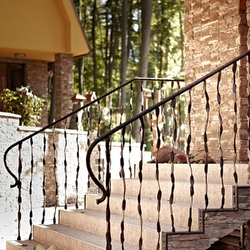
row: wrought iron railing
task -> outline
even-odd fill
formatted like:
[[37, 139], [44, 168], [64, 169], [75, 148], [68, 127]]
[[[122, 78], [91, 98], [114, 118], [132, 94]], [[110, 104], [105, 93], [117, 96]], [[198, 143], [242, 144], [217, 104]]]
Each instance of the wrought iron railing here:
[[[136, 99], [142, 99], [142, 108], [153, 105], [171, 93], [175, 92], [181, 88], [184, 83], [183, 80], [148, 78], [139, 77], [133, 79], [92, 101], [75, 110], [71, 113], [47, 126], [32, 133], [8, 147], [4, 154], [4, 164], [9, 174], [14, 180], [11, 188], [17, 187], [17, 203], [16, 207], [18, 216], [17, 220], [18, 226], [17, 238], [19, 241], [23, 237], [21, 233], [22, 229], [22, 214], [25, 210], [29, 210], [29, 224], [30, 228], [29, 239], [34, 236], [32, 232], [34, 207], [41, 205], [43, 209], [41, 216], [41, 222], [43, 225], [47, 217], [46, 210], [47, 206], [54, 206], [53, 221], [56, 224], [56, 215], [59, 204], [59, 196], [63, 201], [65, 210], [74, 201], [76, 209], [79, 207], [79, 197], [83, 195], [79, 189], [79, 182], [84, 180], [79, 179], [81, 169], [86, 168], [84, 156], [86, 155], [86, 148], [90, 147], [92, 141], [118, 125], [134, 116], [134, 112], [136, 104]], [[184, 113], [183, 109], [184, 99], [181, 97], [176, 115], [179, 119], [178, 125], [180, 129], [178, 134], [181, 148], [181, 138], [184, 133], [182, 124], [184, 120]], [[97, 184], [101, 180], [102, 162], [100, 155], [100, 147], [97, 147], [97, 151], [94, 162], [97, 166]], [[146, 119], [148, 120], [148, 151], [153, 150], [154, 145], [150, 130], [152, 118], [150, 114]], [[161, 130], [162, 138], [167, 135], [168, 139], [172, 137], [171, 124], [165, 123]], [[127, 103], [121, 104], [121, 89], [125, 89], [127, 94]], [[69, 190], [69, 180], [74, 178], [74, 198]], [[75, 134], [69, 127], [71, 119], [75, 119], [76, 129]], [[170, 107], [166, 105], [162, 110], [165, 116], [170, 116]], [[130, 151], [131, 153], [132, 134], [132, 130], [127, 134]], [[125, 130], [123, 133], [116, 138], [110, 138], [110, 142], [122, 138], [125, 142]], [[78, 114], [82, 112], [82, 127], [80, 126], [81, 122]], [[89, 189], [91, 188], [91, 181], [89, 177], [87, 184]], [[69, 177], [70, 164], [73, 169]], [[39, 203], [35, 204], [34, 199], [39, 199]], [[138, 83], [141, 91], [137, 92]], [[58, 178], [59, 172], [64, 174]], [[72, 138], [74, 139], [73, 146], [68, 144], [72, 144]], [[130, 173], [132, 173], [132, 166], [130, 166]], [[104, 191], [102, 184], [100, 188]]]
[[[128, 166], [124, 164], [123, 153], [123, 146], [125, 142], [125, 134], [130, 132], [136, 122], [140, 121], [140, 130], [137, 131], [140, 135], [140, 160], [138, 164], [138, 172], [136, 176], [140, 184], [138, 191], [138, 206], [137, 204], [138, 215], [140, 219], [141, 235], [138, 240], [139, 249], [143, 249], [143, 220], [141, 203], [143, 179], [144, 149], [147, 117], [155, 116], [156, 142], [156, 149], [158, 153], [162, 145], [161, 128], [162, 116], [167, 105], [169, 107], [171, 116], [164, 117], [164, 122], [170, 124], [172, 135], [170, 142], [171, 149], [170, 156], [170, 166], [171, 170], [170, 179], [172, 185], [169, 200], [172, 233], [176, 233], [174, 210], [173, 206], [175, 199], [175, 173], [174, 148], [176, 148], [178, 137], [178, 119], [176, 115], [181, 96], [186, 95], [186, 120], [185, 143], [185, 150], [187, 165], [190, 170], [190, 174], [189, 178], [190, 182], [190, 206], [187, 216], [183, 215], [187, 220], [187, 232], [192, 232], [193, 210], [193, 203], [195, 179], [193, 173], [193, 167], [191, 159], [191, 154], [195, 147], [196, 142], [192, 139], [194, 134], [193, 130], [195, 111], [199, 110], [198, 116], [204, 116], [203, 122], [196, 125], [199, 132], [202, 136], [203, 140], [197, 143], [202, 144], [202, 150], [204, 157], [204, 162], [202, 165], [204, 169], [204, 176], [205, 190], [199, 190], [204, 196], [204, 209], [209, 209], [208, 180], [208, 173], [209, 167], [208, 160], [210, 156], [209, 136], [212, 128], [216, 127], [216, 133], [218, 145], [217, 153], [219, 152], [217, 159], [219, 166], [218, 174], [221, 180], [221, 205], [215, 209], [222, 211], [225, 207], [225, 190], [224, 171], [226, 150], [223, 141], [225, 133], [229, 134], [228, 141], [232, 142], [231, 153], [232, 157], [231, 164], [233, 168], [233, 177], [235, 185], [238, 185], [238, 177], [236, 165], [240, 158], [241, 150], [248, 152], [248, 146], [242, 148], [238, 142], [239, 132], [239, 120], [243, 118], [248, 124], [243, 130], [246, 140], [249, 141], [249, 114], [250, 95], [245, 94], [249, 84], [243, 86], [245, 93], [242, 98], [248, 106], [248, 112], [240, 112], [243, 107], [239, 104], [240, 88], [242, 83], [242, 77], [247, 81], [250, 58], [250, 50], [232, 60], [196, 81], [182, 88], [149, 107], [97, 138], [90, 146], [87, 153], [86, 162], [89, 174], [94, 182], [102, 192], [102, 196], [96, 201], [101, 204], [106, 198], [106, 214], [107, 228], [106, 235], [107, 249], [111, 249], [112, 241], [110, 223], [110, 198], [111, 194], [110, 185], [111, 180], [110, 157], [111, 153], [110, 148], [112, 138], [117, 133], [121, 134], [120, 171], [124, 189], [123, 199], [121, 211], [126, 212], [126, 183], [125, 170]], [[91, 166], [90, 160], [93, 150], [100, 142], [106, 140], [106, 175], [105, 185], [99, 181], [93, 172], [93, 166]], [[159, 236], [158, 243], [155, 249], [160, 249], [161, 220], [160, 220], [162, 197], [163, 192], [159, 176], [160, 171], [158, 159], [155, 160], [155, 177], [159, 187], [156, 195], [157, 199], [157, 211], [159, 214], [156, 224], [156, 229]], [[123, 247], [124, 241], [124, 216], [121, 222], [121, 244]], [[194, 103], [192, 99], [194, 98], [197, 92], [199, 92], [200, 103]], [[215, 97], [213, 103], [216, 110], [211, 110], [211, 97]], [[227, 114], [223, 113], [223, 107], [228, 106]], [[211, 116], [215, 114], [217, 118], [211, 122]], [[227, 123], [229, 119], [232, 119], [231, 125]], [[226, 88], [222, 89], [222, 86], [226, 84]]]

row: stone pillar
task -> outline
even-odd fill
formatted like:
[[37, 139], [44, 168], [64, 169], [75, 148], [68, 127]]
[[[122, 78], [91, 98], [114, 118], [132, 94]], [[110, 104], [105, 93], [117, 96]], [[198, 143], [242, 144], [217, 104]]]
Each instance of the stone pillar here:
[[[55, 119], [57, 120], [66, 115], [72, 111], [72, 105], [71, 98], [73, 95], [73, 56], [70, 54], [56, 54], [55, 57], [55, 100], [56, 98], [55, 105]], [[64, 127], [64, 123], [59, 125], [57, 126], [59, 127]]]

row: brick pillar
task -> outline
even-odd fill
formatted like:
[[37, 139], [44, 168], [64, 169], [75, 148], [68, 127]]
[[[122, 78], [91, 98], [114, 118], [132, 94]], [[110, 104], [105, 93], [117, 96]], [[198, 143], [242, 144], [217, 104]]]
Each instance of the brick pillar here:
[[31, 60], [26, 62], [26, 74], [25, 72], [27, 85], [31, 88], [32, 92], [39, 97], [44, 99], [45, 103], [45, 108], [42, 114], [41, 120], [39, 121], [41, 122], [36, 125], [39, 126], [46, 126], [48, 122], [48, 109], [47, 105], [48, 101], [48, 62], [44, 61], [39, 61]]
[[[66, 115], [72, 111], [72, 103], [71, 98], [73, 95], [73, 58], [71, 54], [56, 54], [55, 57], [55, 99], [56, 97], [55, 106], [56, 111], [55, 114], [55, 119], [57, 120]], [[64, 124], [61, 124], [60, 127], [64, 127]]]

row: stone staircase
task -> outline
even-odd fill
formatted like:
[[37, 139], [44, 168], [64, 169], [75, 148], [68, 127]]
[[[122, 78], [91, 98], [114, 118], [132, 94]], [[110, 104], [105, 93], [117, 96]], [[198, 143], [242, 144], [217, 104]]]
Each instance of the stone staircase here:
[[[209, 200], [208, 210], [204, 212], [205, 177], [203, 164], [192, 164], [192, 169], [195, 182], [192, 210], [192, 232], [188, 234], [188, 220], [190, 208], [190, 167], [186, 164], [174, 164], [175, 181], [174, 202], [172, 207], [174, 216], [174, 226], [177, 233], [172, 233], [171, 218], [169, 200], [172, 184], [170, 180], [171, 168], [169, 164], [159, 164], [160, 177], [160, 185], [162, 194], [160, 214], [161, 236], [161, 249], [208, 249], [212, 244], [236, 229], [250, 218], [250, 186], [248, 186], [248, 164], [240, 164], [236, 165], [238, 176], [238, 187], [234, 187], [233, 172], [233, 166], [229, 164], [224, 164], [225, 204], [223, 211], [219, 208], [221, 204], [221, 189], [220, 168], [219, 164], [210, 164], [209, 167], [207, 192]], [[34, 240], [28, 241], [7, 241], [6, 250], [27, 249], [34, 249], [39, 244], [46, 249], [53, 244], [57, 250], [69, 250], [80, 249], [89, 250], [106, 249], [106, 241], [105, 237], [107, 224], [106, 219], [106, 201], [96, 206], [96, 199], [100, 198], [100, 194], [86, 194], [85, 209], [71, 209], [59, 211], [59, 224], [39, 225], [34, 225]], [[157, 193], [159, 189], [158, 182], [154, 179], [155, 173], [155, 164], [144, 164], [143, 169], [143, 177], [141, 193], [141, 201], [143, 226], [142, 231], [143, 245], [142, 249], [152, 250], [156, 248], [159, 236], [156, 229], [158, 216], [157, 207]], [[139, 249], [139, 240], [141, 232], [140, 219], [138, 212], [138, 195], [140, 188], [140, 181], [136, 178], [126, 180], [126, 201], [124, 233], [125, 239], [124, 249], [132, 250]], [[111, 180], [111, 195], [110, 199], [112, 250], [122, 249], [120, 241], [121, 227], [123, 212], [122, 208], [123, 184], [122, 180], [115, 179]]]

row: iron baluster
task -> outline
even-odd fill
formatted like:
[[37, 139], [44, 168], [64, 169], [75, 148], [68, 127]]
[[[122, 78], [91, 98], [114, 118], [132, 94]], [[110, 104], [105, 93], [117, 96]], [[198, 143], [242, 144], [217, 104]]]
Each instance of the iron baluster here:
[[192, 135], [191, 122], [191, 115], [192, 101], [191, 88], [189, 91], [189, 95], [188, 112], [187, 116], [189, 133], [187, 140], [186, 152], [187, 162], [190, 169], [190, 197], [191, 197], [190, 201], [190, 205], [188, 223], [188, 229], [189, 233], [191, 231], [192, 221], [192, 208], [193, 204], [194, 188], [194, 179], [192, 167], [190, 159], [190, 147]]
[[209, 119], [209, 110], [210, 112], [209, 97], [207, 92], [207, 88], [206, 79], [203, 83], [203, 87], [204, 93], [206, 100], [205, 111], [206, 109], [206, 117], [204, 133], [203, 140], [204, 138], [204, 142], [205, 160], [204, 168], [205, 178], [205, 209], [207, 209], [208, 205], [208, 149], [207, 140], [208, 142], [207, 135], [207, 131]]
[[222, 188], [221, 189], [222, 199], [221, 208], [223, 208], [224, 204], [225, 189], [224, 184], [223, 176], [224, 170], [224, 165], [223, 152], [221, 140], [223, 131], [222, 119], [221, 112], [221, 97], [220, 90], [221, 76], [221, 72], [218, 73], [217, 86], [217, 93], [218, 111], [219, 125], [220, 127], [219, 132], [219, 136], [218, 140], [220, 155], [220, 175]]
[[[159, 169], [158, 158], [157, 156], [156, 158], [156, 173], [155, 177], [158, 185], [157, 200], [157, 210], [158, 214], [157, 219], [157, 227], [158, 239], [157, 243], [156, 250], [160, 250], [161, 231], [160, 217], [161, 207], [161, 202], [162, 194], [161, 187], [159, 179]], [[161, 141], [160, 136], [161, 138], [161, 133], [158, 125], [160, 112], [159, 109], [159, 107], [157, 107], [155, 111], [156, 111], [156, 119], [157, 137], [157, 145], [156, 143], [157, 151], [157, 155], [158, 157], [158, 153], [161, 145]]]
[[124, 243], [125, 239], [124, 232], [124, 221], [125, 217], [126, 203], [126, 183], [125, 179], [124, 162], [124, 158], [123, 154], [124, 152], [125, 138], [126, 128], [125, 126], [122, 130], [121, 141], [121, 153], [120, 164], [121, 168], [120, 173], [120, 177], [122, 178], [123, 186], [123, 191], [122, 208], [122, 214], [121, 229], [120, 238], [122, 250], [124, 250]]
[[144, 140], [144, 122], [142, 117], [140, 117], [140, 121], [141, 125], [140, 130], [141, 139], [140, 146], [141, 157], [139, 163], [139, 171], [138, 175], [140, 184], [139, 191], [137, 199], [138, 199], [138, 207], [137, 207], [140, 220], [140, 231], [139, 246], [139, 250], [142, 250], [143, 242], [142, 234], [143, 228], [143, 221], [142, 214], [141, 199], [142, 187], [143, 175], [142, 171], [143, 167], [143, 158]]
[[29, 188], [30, 208], [29, 218], [30, 230], [29, 240], [33, 239], [32, 238], [32, 229], [33, 221], [32, 223], [33, 214], [32, 197], [32, 189], [33, 179], [34, 163], [33, 146], [33, 138], [30, 138], [31, 157], [31, 163], [30, 161], [31, 169], [30, 184]]
[[[132, 123], [130, 123], [129, 126], [129, 166], [130, 178], [132, 178], [132, 174], [131, 159], [132, 145], [131, 147], [132, 143]], [[132, 118], [133, 114], [133, 104], [132, 106], [133, 100], [133, 86], [131, 82], [130, 87], [130, 101], [129, 99], [130, 106], [129, 104], [130, 108], [130, 118]], [[135, 173], [134, 174], [135, 176]]]
[[[87, 145], [89, 148], [90, 144], [90, 133], [91, 129], [90, 114], [90, 106], [88, 106], [87, 109], [87, 125], [88, 123], [87, 130]], [[88, 172], [88, 181], [87, 186], [89, 190], [90, 187], [90, 175]]]
[[46, 190], [45, 186], [46, 180], [46, 168], [45, 170], [46, 166], [46, 137], [44, 132], [43, 141], [43, 177], [42, 184], [43, 200], [43, 208], [41, 224], [44, 224], [45, 218], [46, 199]]
[[66, 129], [67, 123], [67, 119], [65, 119], [64, 130], [64, 178], [65, 176], [64, 181], [64, 193], [65, 191], [64, 198], [64, 208], [67, 209], [67, 134]]
[[[101, 166], [101, 149], [100, 145], [97, 145], [98, 153], [98, 157], [97, 161], [98, 167], [97, 165], [98, 169], [98, 179], [99, 181], [103, 181], [103, 179], [101, 175], [101, 173], [103, 170]], [[97, 110], [98, 116], [97, 114], [98, 119], [97, 124], [97, 137], [101, 136], [100, 135], [101, 119], [101, 114], [100, 101], [98, 101], [97, 104]]]
[[110, 181], [111, 177], [110, 168], [111, 161], [110, 156], [110, 137], [107, 137], [106, 142], [106, 193], [107, 197], [106, 214], [106, 220], [107, 224], [106, 235], [106, 250], [111, 250], [112, 248], [111, 230], [110, 215]]
[[[178, 127], [178, 134], [177, 139], [178, 149], [182, 148], [181, 147], [181, 131], [182, 119], [181, 115], [182, 117], [181, 106], [181, 96], [182, 95], [178, 96], [178, 104], [177, 113], [177, 117], [178, 123], [177, 121]], [[180, 90], [180, 82], [178, 81], [176, 81], [177, 85], [177, 90]]]
[[79, 143], [79, 124], [78, 117], [76, 114], [76, 126], [77, 130], [76, 141], [76, 155], [77, 159], [76, 176], [75, 183], [76, 191], [76, 195], [75, 208], [77, 209], [79, 208], [78, 201], [79, 197], [78, 182], [80, 167], [80, 160]]
[[22, 184], [21, 180], [22, 168], [22, 143], [21, 141], [18, 145], [18, 159], [19, 163], [18, 168], [18, 187], [17, 185], [18, 191], [18, 235], [17, 240], [21, 240], [21, 222], [22, 212], [21, 214], [22, 200], [21, 192]]
[[55, 125], [53, 128], [53, 146], [54, 162], [53, 169], [55, 181], [55, 205], [53, 217], [53, 223], [56, 224], [56, 217], [57, 208], [58, 188], [58, 184], [56, 175], [57, 167], [57, 161], [56, 154], [57, 150], [55, 142]]
[[171, 170], [171, 175], [170, 173], [171, 178], [171, 182], [172, 184], [171, 188], [171, 192], [169, 200], [170, 208], [171, 221], [172, 225], [172, 232], [175, 232], [174, 217], [173, 208], [174, 196], [175, 184], [174, 167], [174, 144], [175, 146], [177, 132], [176, 131], [176, 123], [175, 112], [176, 100], [174, 97], [171, 102], [172, 119], [173, 123], [173, 128], [172, 145], [172, 151], [170, 152]]
[[234, 61], [232, 69], [233, 73], [233, 84], [234, 102], [234, 145], [233, 143], [234, 151], [233, 163], [234, 169], [234, 180], [236, 185], [238, 185], [238, 177], [236, 169], [237, 151], [236, 143], [237, 137], [237, 103], [237, 90], [236, 79], [237, 63], [235, 62]]

